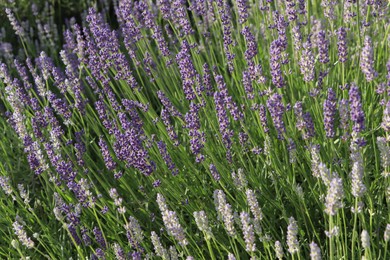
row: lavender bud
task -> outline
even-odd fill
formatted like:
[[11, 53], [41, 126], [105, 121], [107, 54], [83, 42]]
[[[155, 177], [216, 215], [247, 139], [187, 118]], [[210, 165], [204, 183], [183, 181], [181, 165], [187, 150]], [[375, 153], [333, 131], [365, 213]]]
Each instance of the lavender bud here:
[[349, 92], [350, 115], [352, 121], [354, 122], [353, 129], [354, 132], [358, 133], [362, 132], [365, 128], [365, 123], [364, 125], [365, 117], [364, 112], [362, 106], [361, 96], [360, 95], [358, 86], [354, 83], [352, 83]]
[[332, 88], [328, 88], [328, 96], [323, 105], [324, 122], [324, 126], [327, 138], [333, 138], [335, 135], [334, 124], [335, 126], [334, 119], [335, 121], [336, 107], [337, 101], [335, 93]]
[[340, 27], [337, 32], [338, 40], [338, 44], [337, 42], [338, 48], [338, 52], [339, 62], [345, 63], [347, 60], [348, 55], [347, 44], [347, 38], [346, 40], [347, 34], [346, 30], [344, 27]]
[[326, 206], [325, 212], [331, 216], [332, 216], [336, 215], [337, 211], [343, 207], [343, 203], [342, 201], [344, 196], [344, 192], [342, 179], [338, 177], [335, 177], [331, 180], [325, 200], [325, 208]]
[[280, 242], [281, 241], [276, 241], [274, 247], [275, 245], [275, 250], [276, 258], [278, 258], [278, 260], [282, 260], [284, 255], [283, 248]]
[[200, 212], [196, 212], [192, 213], [194, 214], [195, 221], [200, 231], [204, 232], [206, 240], [207, 239], [209, 239], [214, 236], [213, 235], [210, 227], [208, 223], [208, 221], [206, 213], [203, 211], [198, 211]]
[[364, 249], [368, 249], [370, 246], [370, 238], [369, 234], [367, 230], [363, 230], [361, 234], [361, 238], [362, 246]]
[[311, 260], [321, 260], [321, 251], [318, 245], [314, 242], [313, 241], [310, 245], [310, 254]]

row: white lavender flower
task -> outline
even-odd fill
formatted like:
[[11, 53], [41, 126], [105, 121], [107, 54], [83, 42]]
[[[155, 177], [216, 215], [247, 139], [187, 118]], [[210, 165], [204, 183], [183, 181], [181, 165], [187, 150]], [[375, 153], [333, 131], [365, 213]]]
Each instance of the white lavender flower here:
[[320, 178], [320, 171], [319, 166], [321, 162], [319, 150], [319, 146], [315, 145], [311, 145], [310, 149], [311, 155], [311, 168], [313, 176], [317, 178]]
[[321, 260], [321, 251], [318, 245], [314, 242], [313, 241], [310, 245], [310, 254], [311, 260]]
[[236, 187], [240, 190], [241, 190], [248, 186], [247, 185], [248, 183], [245, 175], [243, 169], [239, 168], [236, 174], [233, 170], [232, 173], [232, 178], [234, 183]]
[[231, 253], [228, 253], [228, 260], [236, 260], [235, 256]]
[[256, 249], [255, 238], [253, 225], [249, 222], [251, 222], [249, 214], [245, 212], [241, 212], [240, 216], [242, 227], [243, 235], [245, 240], [246, 246], [246, 251], [249, 252], [254, 252]]
[[231, 205], [226, 202], [226, 197], [223, 191], [221, 190], [216, 190], [214, 193], [214, 199], [216, 208], [220, 218], [222, 219], [225, 225], [225, 228], [229, 236], [234, 236], [236, 233], [234, 225], [234, 219], [233, 212], [231, 206]]
[[175, 247], [174, 246], [170, 246], [169, 249], [170, 260], [178, 260], [179, 258], [178, 254]]
[[335, 237], [339, 235], [339, 228], [338, 226], [334, 226], [331, 230], [327, 231], [325, 231], [326, 236], [329, 238]]
[[390, 224], [387, 224], [386, 227], [384, 234], [384, 241], [387, 242], [390, 240]]
[[361, 238], [362, 246], [365, 250], [366, 249], [370, 247], [370, 238], [369, 234], [367, 230], [363, 230], [361, 234]]
[[9, 177], [1, 176], [0, 177], [0, 186], [6, 195], [11, 195], [12, 193], [12, 189], [10, 185], [9, 184], [10, 180]]
[[196, 212], [192, 213], [194, 214], [195, 221], [199, 230], [200, 230], [205, 233], [205, 238], [208, 239], [212, 237], [213, 235], [210, 226], [209, 227], [207, 216], [205, 212], [203, 211], [198, 211], [200, 212]]
[[331, 180], [325, 200], [325, 212], [328, 214], [332, 216], [336, 215], [337, 211], [344, 206], [342, 201], [344, 196], [344, 192], [342, 179], [338, 177], [335, 177]]
[[127, 224], [124, 225], [124, 228], [128, 234], [128, 238], [130, 235], [131, 240], [135, 243], [141, 244], [143, 240], [144, 236], [143, 231], [137, 219], [131, 216], [130, 216]]
[[388, 170], [390, 166], [390, 150], [388, 146], [387, 145], [386, 138], [382, 137], [377, 137], [377, 142], [378, 148], [380, 152], [380, 159], [383, 170], [382, 175], [383, 177], [387, 177], [390, 176], [390, 172]]
[[164, 259], [169, 260], [170, 258], [168, 252], [163, 246], [160, 241], [160, 239], [156, 232], [152, 231], [151, 234], [151, 240], [154, 247], [154, 248], [156, 255], [161, 257]]
[[186, 239], [184, 231], [179, 222], [177, 217], [176, 212], [168, 210], [168, 208], [164, 197], [159, 193], [157, 195], [157, 202], [159, 206], [162, 215], [163, 221], [169, 235], [173, 236], [181, 245], [186, 245], [188, 244], [188, 240]]
[[[13, 223], [13, 227], [15, 235], [17, 235], [17, 236], [19, 240], [22, 244], [23, 245], [30, 249], [34, 247], [35, 245], [34, 241], [30, 238], [28, 237], [26, 232], [23, 227], [23, 226], [25, 223], [23, 221], [17, 220]], [[18, 219], [18, 216], [17, 217]]]
[[279, 260], [283, 259], [284, 254], [282, 245], [281, 245], [280, 241], [276, 241], [275, 244], [275, 252], [276, 256]]
[[253, 223], [256, 234], [260, 235], [262, 234], [261, 221], [263, 218], [263, 214], [261, 209], [258, 204], [254, 191], [250, 189], [249, 188], [246, 192], [247, 200], [248, 204], [253, 215], [254, 216]]
[[287, 239], [288, 251], [292, 254], [299, 252], [299, 244], [297, 234], [298, 236], [298, 226], [296, 221], [293, 216], [289, 218], [289, 223], [287, 231]]

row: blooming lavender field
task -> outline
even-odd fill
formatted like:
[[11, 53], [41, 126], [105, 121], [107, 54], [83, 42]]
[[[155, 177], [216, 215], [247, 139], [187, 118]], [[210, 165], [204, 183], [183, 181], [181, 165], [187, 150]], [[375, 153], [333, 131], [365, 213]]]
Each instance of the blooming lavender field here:
[[275, 0], [95, 0], [82, 1], [77, 5], [85, 11], [68, 14], [54, 1], [27, 1], [7, 0], [0, 11], [0, 128], [0, 259], [213, 259], [390, 259], [388, 248], [390, 237], [390, 36], [390, 5], [387, 1]]

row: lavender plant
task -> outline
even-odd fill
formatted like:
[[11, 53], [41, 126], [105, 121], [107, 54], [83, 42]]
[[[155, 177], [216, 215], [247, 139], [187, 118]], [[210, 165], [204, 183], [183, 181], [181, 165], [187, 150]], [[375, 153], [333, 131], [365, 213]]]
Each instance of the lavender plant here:
[[293, 0], [279, 1], [123, 0], [81, 1], [80, 7], [84, 10], [70, 15], [48, 1], [8, 0], [1, 8], [0, 56], [0, 258], [99, 259], [359, 259], [389, 259], [390, 221], [389, 213], [390, 193], [390, 122], [389, 5], [384, 1], [338, 1]]

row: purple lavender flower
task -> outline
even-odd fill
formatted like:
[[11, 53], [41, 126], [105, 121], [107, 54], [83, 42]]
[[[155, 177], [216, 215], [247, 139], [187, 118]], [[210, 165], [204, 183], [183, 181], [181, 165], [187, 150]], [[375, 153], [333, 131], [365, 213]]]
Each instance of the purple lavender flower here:
[[345, 28], [344, 27], [340, 27], [337, 32], [338, 40], [338, 44], [337, 42], [338, 48], [338, 52], [339, 62], [345, 63], [347, 60], [348, 55], [347, 44], [347, 33]]
[[268, 133], [269, 132], [268, 123], [267, 117], [266, 108], [262, 103], [259, 107], [259, 115], [261, 124], [265, 133]]
[[93, 231], [95, 238], [96, 242], [104, 249], [108, 248], [107, 247], [106, 242], [101, 231], [98, 227], [94, 227], [93, 230]]
[[178, 174], [178, 170], [172, 160], [172, 159], [167, 150], [166, 145], [163, 141], [159, 141], [158, 143], [157, 141], [157, 145], [161, 155], [162, 155], [164, 161], [168, 168], [171, 172], [173, 176], [176, 176]]
[[194, 91], [193, 88], [195, 82], [194, 79], [197, 74], [197, 73], [191, 60], [190, 51], [190, 47], [187, 41], [183, 39], [182, 46], [180, 52], [176, 55], [176, 59], [179, 67], [183, 86], [184, 93], [186, 97], [186, 99], [190, 100], [194, 100], [196, 96]]
[[240, 23], [242, 24], [246, 22], [249, 16], [248, 11], [248, 4], [247, 0], [237, 0], [238, 13], [240, 18]]
[[358, 133], [362, 132], [365, 128], [365, 123], [364, 125], [365, 118], [364, 111], [363, 111], [361, 98], [358, 86], [354, 83], [352, 83], [349, 92], [349, 96], [350, 114], [351, 120], [354, 122], [353, 129], [354, 132]]
[[324, 122], [324, 126], [327, 138], [333, 138], [335, 134], [334, 127], [335, 123], [334, 123], [336, 111], [336, 107], [337, 101], [335, 93], [332, 88], [328, 88], [328, 96], [323, 105]]
[[340, 126], [343, 131], [343, 134], [342, 139], [346, 141], [349, 136], [349, 105], [348, 100], [343, 99], [339, 101], [339, 106], [340, 122]]
[[99, 140], [99, 144], [104, 161], [107, 168], [107, 169], [111, 171], [115, 169], [116, 167], [116, 163], [113, 159], [110, 153], [108, 146], [106, 142], [103, 138], [104, 137], [100, 137]]
[[173, 141], [175, 146], [179, 145], [179, 143], [177, 135], [173, 126], [171, 122], [170, 116], [168, 111], [164, 108], [161, 111], [161, 117], [162, 121], [164, 124], [167, 130], [169, 138]]
[[208, 96], [212, 96], [213, 94], [213, 89], [211, 79], [211, 75], [209, 67], [207, 63], [204, 63], [203, 68], [203, 73], [202, 82], [205, 88], [206, 92], [206, 93]]
[[160, 89], [157, 93], [158, 97], [166, 110], [168, 111], [171, 116], [173, 116], [181, 118], [182, 116], [182, 115], [176, 108], [172, 103], [165, 95]]
[[204, 155], [201, 154], [201, 151], [204, 146], [205, 140], [205, 135], [204, 133], [200, 131], [200, 122], [198, 114], [200, 107], [200, 105], [193, 103], [191, 103], [189, 112], [185, 115], [186, 126], [189, 130], [190, 142], [190, 148], [192, 152], [196, 157], [196, 162], [202, 162], [204, 159]]
[[285, 86], [285, 83], [282, 72], [281, 67], [280, 61], [281, 57], [281, 50], [282, 52], [280, 41], [276, 40], [271, 43], [270, 50], [270, 67], [272, 79], [272, 83], [278, 88], [281, 88]]
[[319, 62], [324, 63], [324, 64], [329, 62], [329, 41], [326, 37], [326, 34], [324, 30], [320, 30], [322, 31], [319, 31], [317, 37], [317, 41], [319, 56]]
[[251, 32], [248, 26], [246, 26], [242, 29], [241, 33], [245, 36], [247, 48], [244, 55], [247, 62], [250, 60], [251, 60], [256, 56], [258, 52], [257, 43], [254, 36]]
[[365, 75], [367, 81], [369, 82], [376, 78], [378, 74], [375, 70], [374, 67], [374, 55], [372, 45], [372, 41], [370, 37], [366, 35], [364, 42], [364, 46], [362, 50], [360, 61], [360, 66], [362, 70], [362, 71]]
[[186, 2], [181, 0], [173, 0], [172, 3], [171, 8], [171, 12], [174, 17], [174, 19], [175, 23], [181, 27], [182, 33], [184, 33], [184, 35], [189, 35], [194, 33], [194, 31], [191, 26], [191, 24], [188, 18], [187, 17], [186, 6]]
[[275, 127], [278, 133], [278, 139], [282, 140], [284, 139], [283, 135], [285, 131], [285, 126], [283, 120], [283, 116], [285, 108], [282, 102], [282, 97], [279, 93], [274, 93], [267, 101], [267, 106], [272, 118]]
[[210, 164], [209, 168], [212, 175], [214, 179], [214, 180], [219, 181], [220, 179], [220, 175], [214, 164]]
[[295, 5], [295, 1], [291, 0], [286, 0], [285, 2], [286, 7], [286, 11], [288, 18], [289, 21], [292, 22], [296, 20], [297, 18], [296, 10]]

